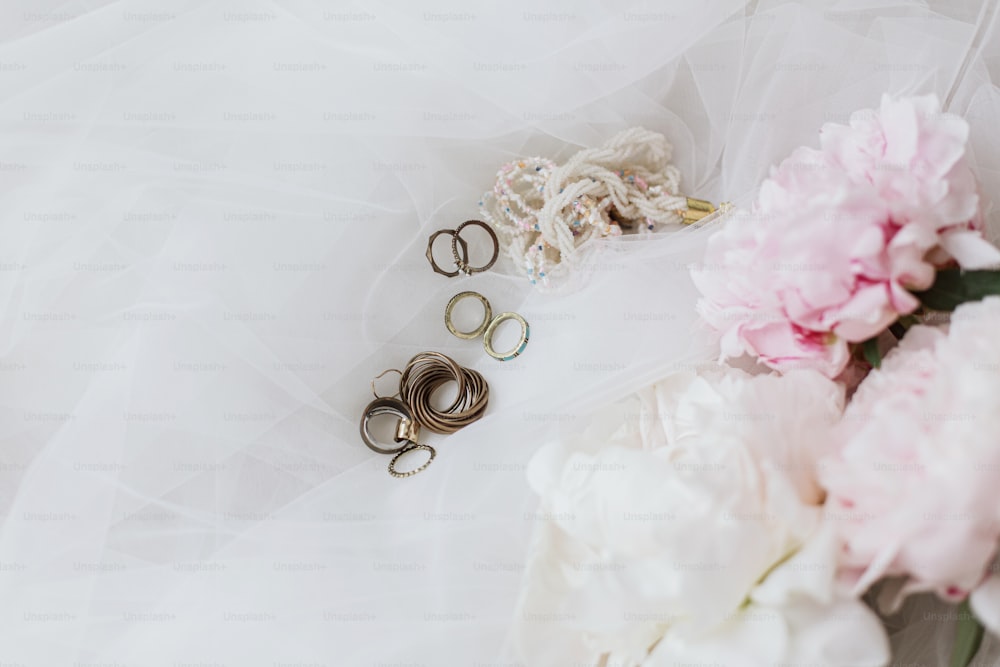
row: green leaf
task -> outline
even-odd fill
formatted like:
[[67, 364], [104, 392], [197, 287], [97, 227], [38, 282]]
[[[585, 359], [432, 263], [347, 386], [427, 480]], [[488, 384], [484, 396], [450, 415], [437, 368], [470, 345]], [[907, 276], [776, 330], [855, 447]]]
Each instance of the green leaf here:
[[933, 310], [951, 312], [960, 304], [972, 301], [977, 301], [992, 295], [1000, 295], [1000, 271], [962, 271], [958, 269], [945, 269], [937, 272], [934, 283], [928, 290], [913, 293], [925, 307]]
[[874, 337], [867, 340], [862, 343], [862, 350], [864, 357], [872, 367], [876, 369], [880, 368], [881, 362], [881, 355], [879, 351], [877, 337]]
[[982, 625], [975, 617], [967, 599], [958, 606], [958, 620], [955, 639], [950, 663], [951, 667], [968, 667], [974, 658], [983, 639], [984, 629]]

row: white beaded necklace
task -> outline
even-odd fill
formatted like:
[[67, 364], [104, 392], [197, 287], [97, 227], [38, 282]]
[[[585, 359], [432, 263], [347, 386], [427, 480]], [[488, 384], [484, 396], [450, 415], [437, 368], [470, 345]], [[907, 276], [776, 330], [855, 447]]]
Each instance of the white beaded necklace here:
[[686, 197], [679, 195], [680, 171], [670, 163], [672, 146], [663, 135], [635, 126], [616, 135], [600, 148], [580, 150], [561, 166], [545, 158], [528, 158], [504, 164], [498, 172], [494, 189], [484, 195], [480, 204], [483, 218], [493, 227], [505, 251], [517, 265], [523, 268], [532, 285], [544, 289], [568, 276], [580, 262], [579, 247], [590, 239], [620, 236], [624, 227], [648, 234], [658, 225], [681, 223], [688, 206]]

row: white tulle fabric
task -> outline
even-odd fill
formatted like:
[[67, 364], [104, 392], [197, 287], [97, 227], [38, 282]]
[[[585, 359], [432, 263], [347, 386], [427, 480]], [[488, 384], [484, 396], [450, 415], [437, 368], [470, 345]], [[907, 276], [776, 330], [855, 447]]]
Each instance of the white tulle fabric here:
[[[616, 240], [594, 255], [586, 288], [554, 301], [502, 270], [460, 281], [433, 274], [422, 255], [428, 234], [471, 217], [500, 164], [519, 156], [546, 155], [559, 160], [637, 124], [669, 137], [685, 195], [744, 203], [772, 164], [815, 136], [822, 123], [877, 104], [882, 93], [934, 93], [971, 123], [973, 162], [987, 195], [999, 189], [1000, 32], [992, 3], [887, 1], [876, 9], [786, 2], [670, 2], [653, 5], [505, 3], [475, 6], [392, 2], [318, 5], [287, 0], [62, 4], [48, 0], [0, 7], [0, 170], [1, 433], [0, 496], [6, 516], [0, 535], [0, 624], [3, 660], [13, 664], [434, 665], [517, 664], [510, 633], [528, 545], [541, 520], [526, 478], [526, 464], [543, 442], [579, 433], [594, 407], [716, 356], [694, 319], [695, 295], [685, 268], [700, 257], [706, 228], [690, 228], [642, 241]], [[402, 482], [385, 474], [386, 460], [363, 447], [356, 426], [374, 375], [431, 348], [483, 372], [492, 389], [489, 416], [451, 437], [429, 437], [439, 456], [427, 471]], [[452, 338], [442, 325], [443, 306], [460, 289], [480, 290], [500, 310], [517, 310], [531, 322], [532, 340], [521, 358], [499, 366], [477, 344]], [[949, 619], [928, 623], [914, 600], [894, 637], [900, 664], [939, 664], [951, 641]], [[984, 660], [1000, 655], [997, 641], [987, 639]]]

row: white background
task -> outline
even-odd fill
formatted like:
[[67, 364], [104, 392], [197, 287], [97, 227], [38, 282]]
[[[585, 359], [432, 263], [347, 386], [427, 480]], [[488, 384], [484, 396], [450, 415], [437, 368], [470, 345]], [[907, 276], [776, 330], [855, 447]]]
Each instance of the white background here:
[[[601, 397], [654, 374], [685, 344], [687, 315], [665, 311], [658, 298], [687, 284], [682, 262], [634, 276], [626, 263], [608, 263], [595, 293], [633, 305], [595, 313], [591, 293], [561, 299], [536, 296], [510, 266], [463, 282], [433, 275], [422, 254], [430, 232], [472, 218], [500, 163], [526, 154], [562, 158], [632, 125], [644, 125], [671, 138], [686, 194], [743, 202], [775, 162], [799, 144], [816, 145], [818, 127], [879, 103], [881, 93], [934, 93], [972, 125], [971, 156], [988, 198], [998, 192], [1000, 36], [995, 2], [872, 2], [456, 3], [256, 1], [71, 2], [3, 0], [0, 10], [0, 502], [0, 665], [269, 665], [513, 665], [508, 630], [535, 516], [523, 469], [545, 432], [561, 428]], [[356, 435], [372, 376], [430, 348], [483, 371], [494, 390], [488, 419], [439, 444], [438, 461], [416, 478], [395, 481]], [[520, 310], [532, 323], [533, 340], [523, 357], [501, 368], [473, 344], [451, 338], [440, 321], [444, 303], [461, 288], [486, 292], [497, 310]]]

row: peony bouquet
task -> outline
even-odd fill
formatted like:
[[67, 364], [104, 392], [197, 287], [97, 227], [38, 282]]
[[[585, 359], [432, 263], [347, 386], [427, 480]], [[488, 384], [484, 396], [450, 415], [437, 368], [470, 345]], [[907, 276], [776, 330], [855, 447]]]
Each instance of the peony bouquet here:
[[922, 297], [932, 299], [955, 282], [952, 268], [981, 269], [1000, 264], [1000, 252], [982, 237], [983, 220], [976, 180], [964, 157], [969, 126], [958, 116], [942, 113], [935, 96], [895, 100], [885, 96], [879, 111], [855, 112], [849, 127], [829, 123], [821, 130], [821, 149], [800, 148], [773, 170], [750, 211], [742, 211], [711, 240], [704, 265], [692, 274], [704, 296], [699, 309], [705, 320], [722, 333], [721, 346], [724, 358], [749, 353], [773, 369], [812, 368], [835, 378], [849, 366], [852, 348], [871, 340], [901, 318], [919, 310]]
[[693, 271], [702, 319], [718, 336], [721, 361], [673, 374], [598, 414], [582, 437], [545, 445], [534, 458], [528, 473], [546, 520], [536, 537], [520, 602], [516, 643], [527, 664], [666, 667], [674, 665], [889, 665], [891, 657], [883, 618], [914, 593], [931, 593], [962, 607], [951, 664], [969, 665], [985, 629], [1000, 634], [1000, 577], [992, 573], [1000, 539], [1000, 306], [1000, 252], [985, 239], [981, 196], [966, 158], [967, 124], [930, 97], [885, 98], [878, 111], [856, 112], [847, 126], [829, 124], [822, 129], [820, 149], [800, 148], [774, 169], [750, 209], [731, 212], [708, 242], [705, 261]]

